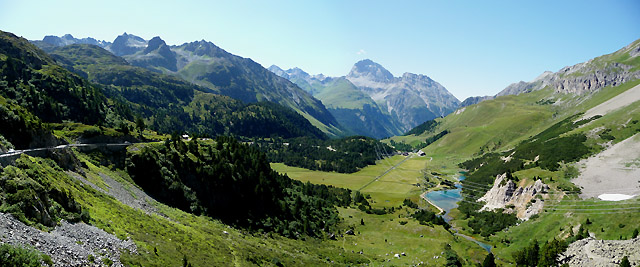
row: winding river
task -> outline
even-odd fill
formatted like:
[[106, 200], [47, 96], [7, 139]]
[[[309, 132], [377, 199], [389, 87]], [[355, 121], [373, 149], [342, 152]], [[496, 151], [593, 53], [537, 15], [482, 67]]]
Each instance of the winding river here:
[[[445, 190], [433, 191], [423, 194], [423, 197], [433, 205], [444, 211], [444, 215], [442, 215], [446, 222], [449, 223], [452, 218], [449, 214], [452, 209], [458, 207], [458, 202], [462, 200], [461, 192], [462, 186], [460, 183], [455, 184], [456, 189], [449, 189]], [[469, 236], [459, 233], [458, 229], [452, 228], [455, 232], [455, 235], [460, 236], [477, 244], [486, 250], [486, 251], [491, 252], [492, 245], [481, 242]], [[459, 181], [463, 181], [466, 177], [461, 174], [459, 177]]]

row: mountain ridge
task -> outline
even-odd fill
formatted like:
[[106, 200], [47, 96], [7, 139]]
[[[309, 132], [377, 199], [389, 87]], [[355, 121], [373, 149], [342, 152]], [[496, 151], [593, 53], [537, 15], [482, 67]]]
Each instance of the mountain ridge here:
[[555, 93], [570, 94], [591, 94], [602, 88], [619, 85], [640, 78], [640, 39], [639, 39], [612, 53], [596, 57], [584, 62], [564, 67], [556, 72], [546, 71], [541, 74], [529, 82], [522, 81], [508, 85], [508, 86], [494, 96], [472, 97], [465, 99], [463, 107], [472, 104], [476, 104], [482, 101], [492, 99], [496, 97], [508, 95], [517, 95], [522, 93], [540, 90], [549, 87], [553, 89]]
[[[401, 77], [396, 77], [381, 65], [369, 59], [357, 61], [346, 76], [338, 77], [328, 77], [322, 74], [311, 75], [296, 67], [284, 70], [275, 65], [271, 66], [269, 70], [282, 77], [290, 80], [311, 94], [320, 98], [326, 106], [332, 106], [341, 108], [350, 105], [345, 103], [345, 99], [334, 98], [330, 99], [320, 97], [327, 86], [337, 79], [345, 79], [368, 97], [367, 101], [375, 103], [375, 105], [369, 104], [368, 112], [364, 112], [363, 106], [359, 106], [360, 119], [363, 123], [370, 117], [378, 117], [379, 123], [366, 126], [370, 136], [381, 137], [401, 134], [423, 122], [446, 115], [456, 109], [460, 103], [458, 99], [449, 92], [442, 85], [425, 75], [406, 72]], [[355, 111], [350, 114], [337, 112], [333, 111], [335, 117], [341, 117], [342, 124], [347, 121], [346, 117], [351, 117]], [[361, 128], [362, 124], [353, 119], [348, 119], [350, 125], [356, 125]], [[370, 113], [377, 108], [376, 114]], [[385, 131], [387, 135], [379, 135]]]
[[323, 102], [323, 103], [338, 121], [342, 125], [352, 134], [363, 135], [378, 138], [383, 138], [394, 135], [400, 134], [402, 131], [397, 123], [393, 121], [393, 117], [376, 103], [370, 96], [363, 92], [344, 77], [328, 77], [322, 74], [314, 75], [310, 75], [298, 67], [284, 70], [275, 65], [271, 65], [269, 70], [284, 78], [288, 79]]
[[[230, 53], [212, 43], [204, 40], [187, 43], [177, 46], [169, 46], [159, 37], [153, 37], [149, 48], [149, 42], [137, 36], [125, 33], [119, 36], [109, 45], [100, 46], [117, 56], [121, 56], [134, 66], [140, 66], [155, 72], [168, 74], [179, 77], [197, 85], [208, 88], [214, 92], [234, 98], [246, 103], [269, 101], [291, 108], [302, 115], [314, 125], [331, 136], [340, 136], [344, 135], [342, 127], [321, 102], [291, 82], [274, 74], [249, 58], [243, 58]], [[55, 49], [55, 44], [44, 43], [43, 41], [37, 41], [33, 43], [49, 50]]]
[[392, 114], [401, 123], [404, 132], [428, 120], [447, 115], [457, 109], [460, 103], [446, 88], [426, 75], [419, 74], [405, 73], [400, 77], [395, 77], [387, 70], [379, 64], [367, 59], [357, 62], [346, 77], [350, 81], [364, 92], [370, 95], [372, 99], [382, 106], [386, 107], [388, 112]]

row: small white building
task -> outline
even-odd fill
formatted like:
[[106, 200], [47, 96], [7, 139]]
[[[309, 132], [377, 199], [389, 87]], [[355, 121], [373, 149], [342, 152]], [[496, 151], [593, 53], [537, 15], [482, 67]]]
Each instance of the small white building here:
[[420, 156], [425, 156], [426, 154], [424, 151], [420, 150], [418, 150], [417, 155]]

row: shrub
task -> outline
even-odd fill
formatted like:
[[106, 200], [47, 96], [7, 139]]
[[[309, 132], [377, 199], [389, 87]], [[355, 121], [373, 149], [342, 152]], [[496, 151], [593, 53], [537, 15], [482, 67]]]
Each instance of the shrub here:
[[[15, 246], [8, 244], [2, 244], [0, 247], [0, 266], [9, 267], [32, 267], [41, 266], [40, 263], [41, 258], [40, 253], [30, 248], [26, 248]], [[50, 260], [50, 256], [48, 259]]]

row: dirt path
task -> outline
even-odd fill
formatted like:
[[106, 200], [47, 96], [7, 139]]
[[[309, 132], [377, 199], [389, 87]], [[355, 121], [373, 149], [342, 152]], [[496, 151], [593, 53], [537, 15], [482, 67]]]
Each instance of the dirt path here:
[[581, 160], [578, 164], [581, 169], [581, 174], [575, 179], [571, 181], [582, 188], [581, 198], [590, 198], [605, 194], [640, 195], [640, 133], [629, 138], [614, 145], [598, 154], [587, 159]]

